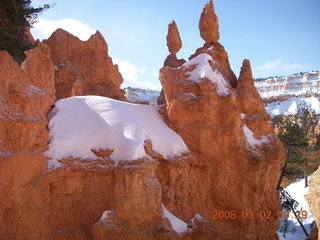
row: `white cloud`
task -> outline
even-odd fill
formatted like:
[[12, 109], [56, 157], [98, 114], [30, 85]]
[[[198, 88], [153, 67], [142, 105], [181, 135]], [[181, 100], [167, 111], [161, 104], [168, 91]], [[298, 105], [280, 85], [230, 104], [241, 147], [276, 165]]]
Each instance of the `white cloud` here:
[[150, 81], [140, 81], [139, 79], [141, 76], [138, 75], [143, 75], [146, 73], [147, 69], [144, 65], [140, 68], [139, 68], [131, 62], [126, 60], [124, 61], [119, 60], [114, 58], [113, 62], [119, 66], [119, 70], [124, 80], [122, 87], [134, 87], [146, 89], [152, 89], [157, 90], [161, 88], [160, 85]]
[[42, 19], [38, 19], [38, 21], [34, 24], [32, 30], [31, 28], [31, 32], [35, 39], [37, 39], [41, 40], [49, 38], [50, 36], [56, 29], [61, 28], [78, 37], [82, 40], [87, 40], [91, 35], [95, 33], [95, 31], [91, 26], [80, 21], [75, 19], [68, 19], [54, 20]]
[[136, 66], [132, 63], [129, 61], [121, 61], [117, 59], [114, 59], [113, 62], [119, 66], [119, 71], [121, 72], [122, 76], [123, 77], [125, 81], [130, 82], [136, 82], [138, 77], [138, 70]]
[[159, 73], [154, 69], [152, 69], [152, 74], [155, 78], [159, 79]]
[[141, 71], [140, 69], [141, 74], [145, 74], [146, 70], [147, 72], [147, 67], [143, 65], [142, 67], [141, 65]]
[[288, 63], [285, 63], [280, 60], [273, 60], [275, 61], [270, 61], [264, 64], [265, 65], [258, 66], [258, 69], [261, 70], [279, 70], [292, 71], [296, 71], [308, 69], [311, 67], [307, 66], [304, 66], [306, 65], [296, 63], [292, 64]]
[[271, 61], [264, 64], [264, 65], [257, 67], [261, 70], [279, 69], [277, 68], [279, 68], [280, 65], [281, 67], [282, 61], [278, 60], [274, 60], [276, 61]]
[[308, 66], [307, 66], [300, 64], [284, 64], [282, 67], [282, 69], [288, 71], [299, 70], [303, 70], [307, 68], [311, 68]]

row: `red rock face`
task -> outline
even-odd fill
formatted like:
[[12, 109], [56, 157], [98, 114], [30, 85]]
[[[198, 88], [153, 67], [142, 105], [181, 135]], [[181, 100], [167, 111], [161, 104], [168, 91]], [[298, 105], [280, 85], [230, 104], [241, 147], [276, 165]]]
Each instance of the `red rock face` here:
[[119, 88], [123, 81], [122, 77], [118, 69], [118, 66], [113, 64], [112, 60], [108, 54], [108, 47], [102, 35], [98, 32], [91, 36], [88, 41], [82, 41], [69, 33], [61, 29], [57, 29], [48, 40], [42, 41], [50, 47], [52, 59], [55, 65], [55, 79], [56, 95], [57, 99], [80, 95], [97, 95], [109, 97], [120, 100], [126, 100], [124, 92]]
[[[44, 152], [47, 148], [48, 136], [47, 123], [47, 115], [55, 100], [54, 73], [54, 67], [51, 57], [49, 48], [41, 42], [36, 49], [26, 52], [27, 58], [20, 67], [7, 52], [0, 51], [0, 131], [1, 135], [0, 148], [0, 239], [35, 240], [33, 239], [64, 240], [76, 239], [83, 240], [93, 237], [91, 231], [98, 222], [104, 210], [111, 209], [115, 212], [114, 220], [123, 224], [123, 229], [129, 232], [135, 230], [146, 239], [151, 235], [155, 236], [157, 227], [163, 220], [160, 215], [161, 201], [161, 186], [158, 181], [155, 174], [157, 163], [143, 160], [133, 167], [109, 167], [108, 162], [102, 161], [86, 167], [74, 163], [80, 159], [67, 159], [65, 168], [53, 170], [48, 169]], [[116, 234], [122, 225], [115, 229], [109, 229], [116, 240]], [[139, 232], [138, 229], [147, 229], [145, 235]], [[107, 158], [111, 152], [100, 152]]]
[[41, 220], [33, 214], [26, 214], [26, 212], [33, 210], [31, 205], [26, 206], [26, 199], [37, 192], [37, 189], [30, 189], [30, 183], [35, 175], [43, 170], [45, 166], [44, 155], [43, 157], [42, 152], [47, 149], [48, 134], [47, 127], [47, 114], [54, 103], [55, 99], [54, 78], [54, 66], [50, 56], [50, 48], [43, 44], [39, 44], [37, 48], [26, 52], [27, 57], [20, 67], [17, 64], [7, 52], [3, 51], [0, 52], [0, 131], [1, 138], [0, 145], [0, 203], [1, 207], [0, 212], [0, 239], [28, 239], [25, 235], [27, 231], [32, 232], [33, 229], [39, 227], [36, 223]]
[[47, 131], [43, 132], [47, 124], [47, 119], [46, 115], [51, 107], [54, 103], [55, 99], [53, 63], [50, 58], [50, 51], [48, 47], [41, 43], [36, 49], [26, 52], [27, 60], [23, 62], [21, 68], [16, 64], [8, 53], [4, 51], [1, 52], [0, 76], [1, 86], [0, 91], [0, 122], [1, 120], [0, 128], [2, 139], [0, 143], [0, 152], [10, 154], [18, 152], [24, 152], [32, 150], [38, 151], [42, 151], [46, 149], [47, 135]]
[[[219, 35], [215, 32], [218, 27], [206, 28], [202, 26], [206, 18], [213, 19], [213, 5], [210, 1], [206, 6], [200, 20], [200, 28], [201, 36], [217, 36], [204, 38], [206, 41], [205, 46], [197, 50], [189, 60], [206, 59], [202, 61], [207, 67], [205, 76], [190, 80], [194, 76], [193, 71], [197, 71], [197, 64], [191, 65], [187, 63], [179, 67], [163, 67], [160, 71], [160, 80], [162, 84], [166, 101], [165, 107], [170, 126], [183, 138], [190, 150], [197, 153], [203, 158], [199, 164], [203, 166], [202, 172], [193, 168], [187, 173], [187, 168], [178, 170], [171, 167], [166, 169], [172, 174], [166, 179], [174, 179], [179, 174], [179, 179], [170, 181], [160, 178], [160, 183], [168, 186], [163, 198], [171, 208], [172, 212], [178, 215], [182, 214], [186, 220], [197, 211], [208, 220], [212, 217], [213, 211], [227, 211], [234, 210], [241, 215], [236, 221], [224, 220], [213, 220], [218, 239], [277, 239], [275, 232], [278, 226], [277, 213], [280, 209], [278, 193], [276, 187], [280, 171], [280, 167], [284, 159], [284, 151], [280, 142], [274, 133], [268, 122], [269, 118], [264, 108], [263, 103], [254, 85], [249, 60], [244, 60], [239, 79], [237, 80], [230, 67], [227, 54], [222, 45], [216, 42]], [[249, 221], [241, 216], [242, 211], [254, 211], [254, 221]], [[270, 220], [260, 219], [259, 212], [268, 211], [272, 212]], [[186, 200], [186, 195], [197, 196], [194, 200]], [[189, 189], [192, 185], [196, 185], [195, 189]], [[173, 194], [175, 201], [170, 200]], [[183, 183], [187, 185], [177, 185]]]
[[[51, 47], [52, 57], [48, 46], [40, 43], [37, 48], [28, 52], [26, 61], [19, 67], [6, 52], [0, 52], [0, 132], [2, 137], [0, 143], [0, 239], [32, 240], [37, 239], [59, 240], [152, 239], [183, 239], [187, 240], [236, 239], [278, 239], [275, 232], [278, 226], [277, 215], [279, 209], [278, 194], [275, 188], [280, 174], [280, 166], [284, 158], [284, 151], [268, 122], [269, 118], [254, 86], [249, 60], [244, 60], [239, 79], [231, 71], [227, 54], [220, 43], [209, 41], [190, 58], [194, 63], [200, 59], [200, 63], [171, 65], [178, 62], [172, 56], [167, 57], [175, 60], [160, 70], [160, 78], [166, 103], [162, 109], [167, 124], [181, 135], [192, 152], [168, 160], [153, 150], [152, 141], [146, 141], [144, 148], [148, 157], [112, 166], [109, 160], [112, 149], [93, 149], [94, 153], [102, 159], [63, 159], [64, 167], [49, 170], [44, 153], [48, 143], [47, 114], [55, 100], [55, 94], [59, 98], [78, 94], [121, 95], [119, 89], [122, 79], [115, 65], [107, 54], [108, 49], [101, 35], [97, 33], [87, 41], [83, 42], [59, 29], [46, 42]], [[176, 216], [189, 223], [189, 232], [180, 235], [174, 232], [170, 223], [161, 216], [161, 202]], [[237, 219], [213, 219], [215, 211], [235, 211]], [[199, 64], [206, 70], [197, 75], [195, 71]], [[251, 210], [254, 215], [252, 220], [245, 218], [243, 212], [250, 214]], [[205, 219], [189, 221], [198, 213]], [[102, 213], [108, 209], [108, 217], [100, 221]], [[264, 211], [271, 219], [259, 219]], [[211, 9], [210, 4], [205, 9]]]

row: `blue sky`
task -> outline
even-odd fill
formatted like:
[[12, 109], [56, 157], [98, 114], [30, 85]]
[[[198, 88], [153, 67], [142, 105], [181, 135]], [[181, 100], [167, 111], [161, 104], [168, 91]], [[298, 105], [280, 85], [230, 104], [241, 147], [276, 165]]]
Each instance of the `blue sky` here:
[[[32, 31], [36, 38], [47, 38], [55, 28], [62, 27], [83, 39], [98, 30], [104, 35], [109, 47], [109, 54], [119, 66], [127, 85], [144, 88], [161, 88], [157, 75], [166, 57], [169, 53], [166, 44], [167, 25], [174, 19], [178, 26], [183, 45], [177, 57], [186, 59], [198, 48], [202, 46], [204, 42], [199, 35], [198, 24], [200, 15], [207, 0], [91, 0], [67, 0], [35, 0], [33, 5], [40, 5], [46, 3], [56, 3], [54, 7], [43, 13]], [[283, 75], [303, 71], [320, 70], [320, 0], [215, 0], [214, 4], [220, 27], [220, 42], [227, 50], [233, 71], [238, 76], [242, 61], [245, 57], [251, 61], [254, 77], [265, 77], [273, 75]]]

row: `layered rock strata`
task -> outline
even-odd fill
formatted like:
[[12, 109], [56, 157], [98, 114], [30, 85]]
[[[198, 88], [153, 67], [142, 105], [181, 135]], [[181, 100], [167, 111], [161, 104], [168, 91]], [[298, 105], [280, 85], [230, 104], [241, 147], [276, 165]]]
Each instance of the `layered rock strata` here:
[[320, 113], [320, 72], [310, 72], [304, 73], [300, 72], [302, 73], [298, 73], [286, 76], [272, 77], [264, 79], [255, 79], [255, 85], [258, 90], [260, 95], [264, 102], [267, 110], [270, 115], [273, 116], [281, 114], [286, 115], [294, 115], [297, 111], [297, 106], [304, 101], [308, 103], [318, 116]]
[[281, 102], [293, 97], [320, 97], [320, 72], [309, 72], [307, 73], [299, 73], [288, 76], [276, 77], [272, 77], [265, 79], [258, 79], [255, 81], [255, 85], [265, 103], [270, 103], [278, 101]]

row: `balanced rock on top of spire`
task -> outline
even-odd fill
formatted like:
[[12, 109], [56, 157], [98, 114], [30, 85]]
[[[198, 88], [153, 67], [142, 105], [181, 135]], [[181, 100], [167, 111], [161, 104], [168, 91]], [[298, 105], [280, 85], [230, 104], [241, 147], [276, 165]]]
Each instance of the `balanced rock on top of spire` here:
[[214, 8], [213, 2], [214, 1], [210, 0], [205, 6], [201, 15], [199, 23], [199, 28], [201, 37], [205, 40], [206, 43], [213, 43], [218, 42], [218, 41], [220, 37], [219, 32], [219, 28], [218, 19], [215, 13]]
[[175, 54], [181, 49], [182, 45], [182, 43], [177, 25], [174, 20], [168, 25], [168, 33], [166, 37], [167, 41], [167, 45], [170, 53]]
[[176, 67], [181, 66], [186, 61], [183, 59], [178, 59], [176, 55], [177, 52], [181, 49], [182, 45], [182, 41], [180, 37], [179, 31], [176, 23], [174, 22], [176, 21], [172, 21], [168, 26], [168, 31], [166, 39], [167, 41], [167, 45], [170, 53], [167, 57], [164, 62], [164, 68], [165, 66]]

